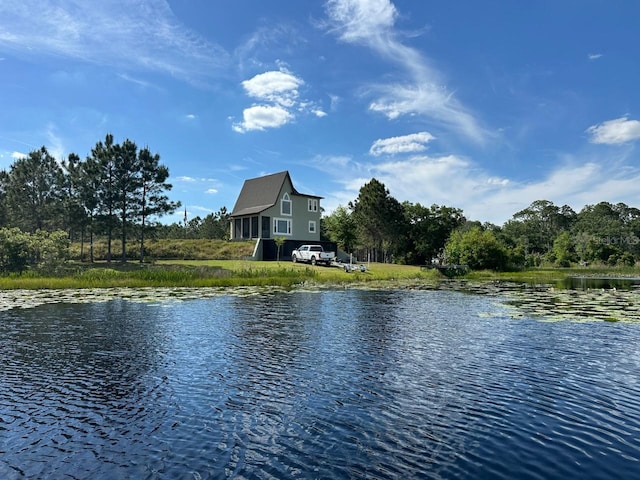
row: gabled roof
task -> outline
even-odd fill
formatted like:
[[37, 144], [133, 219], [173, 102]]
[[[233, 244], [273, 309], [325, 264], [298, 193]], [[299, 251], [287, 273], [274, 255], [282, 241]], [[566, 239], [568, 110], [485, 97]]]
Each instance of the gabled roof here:
[[291, 184], [291, 195], [301, 195], [313, 198], [322, 198], [311, 195], [300, 194], [293, 185], [288, 171], [281, 172], [251, 179], [245, 180], [242, 189], [230, 216], [241, 216], [259, 213], [275, 205], [279, 200], [278, 196], [286, 180]]

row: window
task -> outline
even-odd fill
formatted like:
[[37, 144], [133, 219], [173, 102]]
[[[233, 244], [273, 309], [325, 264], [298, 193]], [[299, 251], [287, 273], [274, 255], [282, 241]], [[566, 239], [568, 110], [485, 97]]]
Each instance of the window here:
[[274, 218], [273, 223], [273, 233], [277, 235], [291, 235], [291, 220], [288, 219]]
[[258, 218], [256, 215], [255, 217], [251, 217], [251, 238], [257, 238], [258, 236]]
[[319, 211], [318, 210], [318, 199], [308, 199], [308, 211], [315, 212]]
[[309, 233], [316, 233], [316, 221], [309, 221], [309, 225], [308, 229]]
[[284, 215], [292, 215], [291, 208], [291, 201], [289, 196], [288, 193], [285, 193], [281, 201], [281, 214]]
[[250, 219], [248, 218], [243, 218], [242, 221], [242, 238], [250, 238]]

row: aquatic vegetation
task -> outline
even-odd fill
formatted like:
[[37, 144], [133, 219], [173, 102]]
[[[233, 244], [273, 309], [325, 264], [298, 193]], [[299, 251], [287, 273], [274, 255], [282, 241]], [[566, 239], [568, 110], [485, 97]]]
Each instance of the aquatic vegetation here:
[[640, 322], [640, 293], [637, 289], [623, 290], [612, 289], [586, 290], [557, 290], [552, 287], [545, 289], [536, 289], [526, 292], [513, 292], [508, 302], [516, 306], [527, 315], [537, 317], [553, 317], [557, 319], [577, 321], [584, 320], [597, 320], [611, 322], [627, 321]]
[[[185, 261], [152, 265], [126, 264], [97, 264], [62, 277], [43, 277], [31, 274], [0, 277], [0, 310], [32, 307], [43, 303], [101, 301], [119, 298], [135, 301], [162, 301], [195, 298], [223, 293], [232, 295], [307, 290], [315, 291], [340, 288], [411, 290], [453, 290], [474, 294], [495, 296], [504, 307], [503, 316], [515, 318], [537, 318], [543, 321], [579, 321], [640, 322], [640, 280], [627, 277], [618, 280], [589, 278], [572, 281], [557, 270], [523, 273], [511, 279], [505, 275], [496, 274], [482, 278], [475, 273], [469, 277], [449, 279], [435, 271], [423, 271], [416, 267], [386, 264], [371, 264], [366, 272], [345, 273], [342, 269], [290, 264], [286, 262], [221, 261], [190, 262]], [[603, 285], [607, 288], [590, 288], [589, 285]]]

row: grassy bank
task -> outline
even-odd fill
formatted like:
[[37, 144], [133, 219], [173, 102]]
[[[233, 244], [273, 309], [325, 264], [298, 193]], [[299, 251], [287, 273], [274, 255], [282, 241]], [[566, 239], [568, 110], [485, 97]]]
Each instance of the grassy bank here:
[[206, 287], [268, 286], [289, 287], [305, 284], [325, 284], [342, 285], [367, 282], [407, 280], [434, 280], [441, 277], [436, 271], [424, 272], [418, 267], [383, 264], [372, 264], [367, 272], [356, 272], [348, 273], [337, 267], [326, 267], [295, 264], [288, 262], [266, 262], [243, 260], [162, 260], [151, 265], [132, 262], [124, 264], [117, 262], [99, 262], [92, 264], [83, 264], [77, 263], [69, 267], [66, 273], [53, 277], [27, 275], [0, 277], [0, 289], [71, 289], [94, 288], [191, 287], [195, 288]]
[[[325, 285], [344, 286], [356, 284], [365, 284], [371, 286], [406, 285], [444, 281], [448, 278], [436, 270], [423, 270], [416, 266], [371, 263], [366, 272], [344, 272], [341, 268], [304, 265], [287, 262], [267, 262], [244, 260], [189, 260], [176, 259], [158, 261], [152, 264], [141, 264], [135, 261], [123, 264], [119, 262], [73, 263], [62, 273], [56, 276], [41, 276], [30, 274], [16, 276], [0, 277], [0, 289], [72, 289], [95, 288], [189, 287], [193, 288], [210, 287], [269, 286], [289, 288], [302, 285]], [[640, 277], [640, 270], [629, 268], [606, 268], [589, 267], [564, 269], [550, 268], [539, 268], [515, 272], [474, 271], [458, 278], [474, 282], [493, 281], [507, 281], [543, 284], [550, 284], [574, 276]]]

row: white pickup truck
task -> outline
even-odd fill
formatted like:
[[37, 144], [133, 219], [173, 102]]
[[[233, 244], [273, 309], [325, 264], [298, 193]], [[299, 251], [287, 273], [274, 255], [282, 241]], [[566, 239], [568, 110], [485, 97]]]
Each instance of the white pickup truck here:
[[335, 252], [325, 252], [321, 245], [302, 245], [293, 251], [291, 256], [293, 263], [302, 262], [311, 263], [312, 265], [321, 264], [328, 266], [332, 263], [335, 258]]

